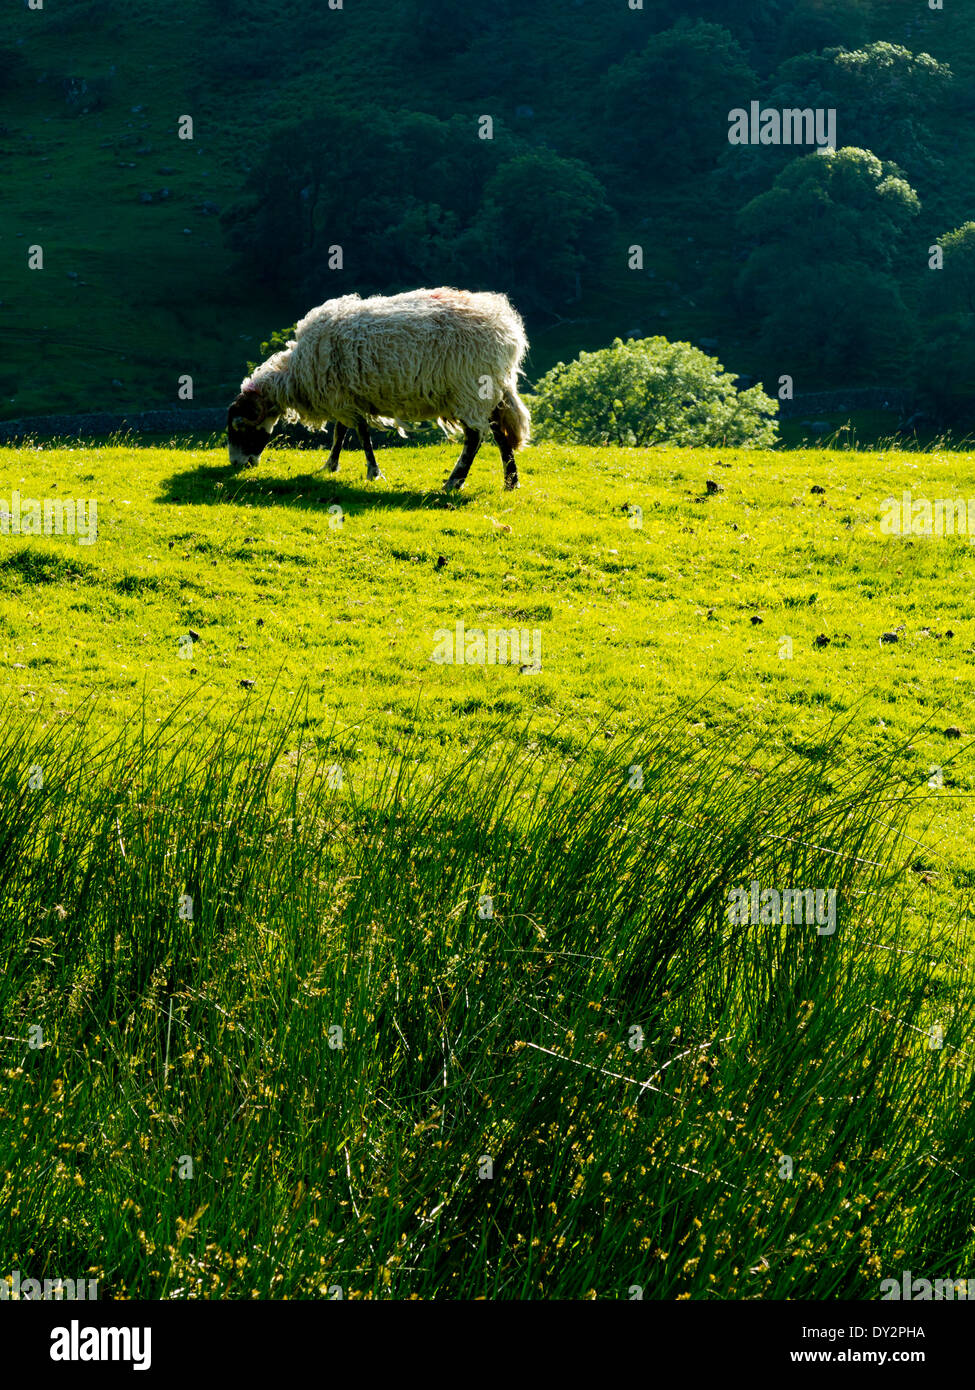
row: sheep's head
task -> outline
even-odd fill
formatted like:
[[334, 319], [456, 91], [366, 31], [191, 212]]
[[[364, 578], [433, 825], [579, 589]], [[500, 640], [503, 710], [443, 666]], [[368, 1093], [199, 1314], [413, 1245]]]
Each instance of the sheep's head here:
[[235, 467], [255, 466], [281, 414], [256, 387], [245, 387], [229, 407], [227, 425], [230, 462]]

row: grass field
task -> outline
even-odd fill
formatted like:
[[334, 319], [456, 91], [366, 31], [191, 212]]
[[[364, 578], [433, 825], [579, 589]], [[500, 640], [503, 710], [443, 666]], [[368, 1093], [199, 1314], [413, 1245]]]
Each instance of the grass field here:
[[[912, 538], [880, 535], [881, 502], [909, 487], [916, 498], [975, 495], [975, 458], [972, 454], [642, 451], [539, 446], [524, 455], [522, 489], [504, 494], [495, 452], [484, 448], [463, 494], [441, 494], [453, 449], [388, 450], [385, 482], [366, 484], [361, 454], [348, 453], [339, 474], [313, 473], [325, 456], [272, 449], [257, 470], [235, 475], [220, 450], [92, 448], [2, 450], [2, 474], [23, 497], [97, 499], [97, 543], [0, 535], [0, 650], [5, 694], [46, 719], [97, 693], [96, 723], [108, 731], [145, 702], [155, 719], [199, 686], [220, 696], [219, 713], [264, 694], [275, 678], [283, 694], [310, 687], [305, 736], [326, 748], [337, 719], [352, 763], [418, 732], [425, 747], [463, 745], [499, 716], [532, 717], [539, 737], [569, 751], [604, 719], [617, 730], [683, 703], [692, 735], [742, 725], [769, 749], [808, 749], [829, 717], [851, 715], [850, 750], [865, 755], [899, 743], [912, 746], [897, 770], [919, 786], [940, 766], [952, 795], [940, 800], [950, 866], [969, 868], [968, 775], [944, 729], [973, 727], [974, 555], [968, 537]], [[467, 629], [524, 629], [542, 636], [541, 672], [523, 676], [517, 666], [435, 663], [435, 633], [462, 621]]]
[[[72, 1278], [92, 1269], [115, 1296], [390, 1296], [645, 1297], [875, 1297], [882, 1277], [964, 1275], [973, 1258], [970, 890], [975, 878], [968, 738], [973, 722], [972, 548], [966, 536], [907, 538], [880, 533], [883, 499], [975, 497], [975, 458], [969, 453], [637, 451], [539, 446], [523, 454], [521, 491], [503, 494], [498, 458], [485, 448], [462, 495], [440, 492], [454, 449], [390, 449], [380, 459], [388, 480], [367, 486], [360, 454], [345, 454], [339, 476], [311, 472], [325, 456], [271, 448], [256, 471], [232, 474], [221, 450], [117, 447], [2, 450], [3, 497], [96, 499], [97, 541], [0, 534], [0, 652], [6, 719], [0, 741], [0, 907], [5, 925], [3, 1158], [6, 1266]], [[754, 882], [835, 888], [838, 929], [729, 926], [728, 889]], [[466, 630], [537, 632], [541, 666], [432, 659], [459, 621]]]

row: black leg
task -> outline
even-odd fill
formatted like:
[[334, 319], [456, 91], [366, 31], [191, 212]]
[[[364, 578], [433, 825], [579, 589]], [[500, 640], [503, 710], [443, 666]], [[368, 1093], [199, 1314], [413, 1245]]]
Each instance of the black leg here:
[[445, 482], [444, 486], [447, 490], [460, 488], [465, 481], [470, 468], [481, 442], [480, 432], [464, 424], [465, 441], [461, 454], [452, 472]]
[[498, 446], [503, 466], [505, 479], [505, 490], [511, 490], [519, 487], [517, 464], [515, 460], [513, 442], [503, 426], [501, 419], [500, 405], [492, 414], [490, 422], [493, 436]]
[[321, 465], [315, 472], [320, 472], [326, 467], [333, 472], [338, 470], [340, 454], [348, 431], [348, 427], [336, 421], [334, 428], [331, 448], [325, 464]]
[[330, 471], [337, 471], [339, 467], [339, 459], [347, 431], [347, 426], [340, 422], [335, 423], [331, 448], [326, 465]]
[[372, 445], [368, 424], [364, 417], [359, 417], [356, 423], [356, 427], [365, 453], [367, 467], [366, 480], [375, 480], [383, 477], [376, 460]]

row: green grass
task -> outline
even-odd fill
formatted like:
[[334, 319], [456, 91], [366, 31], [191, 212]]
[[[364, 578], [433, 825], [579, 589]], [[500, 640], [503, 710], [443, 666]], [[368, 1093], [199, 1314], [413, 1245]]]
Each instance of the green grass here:
[[[972, 552], [967, 538], [902, 539], [879, 534], [880, 502], [890, 494], [975, 497], [971, 454], [623, 450], [539, 446], [522, 455], [522, 490], [503, 494], [498, 459], [485, 448], [462, 495], [440, 493], [453, 448], [386, 450], [383, 483], [365, 484], [361, 454], [345, 455], [340, 475], [311, 474], [324, 455], [272, 449], [256, 471], [234, 475], [216, 451], [117, 447], [2, 450], [3, 496], [98, 499], [98, 542], [0, 535], [0, 921], [4, 922], [1, 1267], [35, 1277], [97, 1275], [105, 1292], [148, 1297], [356, 1296], [623, 1297], [637, 1283], [648, 1297], [876, 1297], [882, 1277], [963, 1275], [972, 1264], [970, 887], [974, 881], [967, 737], [972, 724]], [[728, 890], [752, 884], [836, 889], [837, 932], [729, 924]], [[433, 662], [436, 631], [538, 628], [542, 670]]]
[[[304, 736], [326, 752], [333, 725], [353, 731], [351, 761], [392, 749], [419, 729], [426, 746], [464, 745], [500, 714], [533, 719], [538, 738], [570, 750], [606, 717], [620, 730], [683, 701], [697, 735], [743, 723], [772, 751], [813, 745], [825, 717], [855, 713], [846, 745], [861, 755], [907, 744], [898, 771], [920, 787], [942, 766], [945, 872], [974, 873], [968, 772], [945, 728], [973, 728], [973, 550], [967, 537], [899, 538], [880, 535], [881, 501], [909, 486], [917, 497], [975, 496], [973, 454], [582, 449], [544, 445], [523, 454], [521, 490], [502, 493], [497, 455], [485, 446], [461, 495], [439, 491], [456, 451], [448, 447], [386, 451], [387, 483], [366, 484], [361, 454], [345, 454], [340, 474], [314, 473], [324, 455], [271, 448], [256, 471], [233, 474], [222, 451], [116, 448], [0, 451], [0, 474], [25, 497], [97, 499], [98, 542], [0, 536], [0, 691], [48, 719], [98, 692], [100, 727], [110, 733], [146, 699], [152, 718], [161, 718], [190, 691], [205, 684], [230, 707], [264, 693], [275, 678], [284, 697], [307, 682], [311, 693]], [[436, 632], [461, 622], [468, 628], [540, 631], [543, 669], [533, 676], [511, 666], [439, 665], [432, 661]]]
[[[9, 964], [2, 983], [7, 1052], [4, 1153], [5, 1258], [34, 1277], [85, 1271], [116, 1296], [191, 1297], [519, 1297], [676, 1297], [871, 1297], [904, 1267], [940, 1278], [965, 1269], [973, 1254], [970, 1114], [971, 963], [961, 935], [905, 934], [906, 800], [890, 764], [845, 766], [832, 738], [825, 766], [788, 754], [758, 782], [738, 736], [698, 750], [667, 722], [548, 769], [517, 741], [486, 740], [459, 759], [435, 764], [412, 747], [365, 782], [338, 785], [328, 766], [288, 751], [304, 711], [300, 702], [258, 724], [233, 719], [211, 738], [187, 744], [180, 709], [154, 732], [140, 722], [94, 754], [84, 719], [37, 741], [16, 721], [3, 728], [3, 916]], [[728, 925], [728, 887], [751, 883], [832, 886], [839, 896], [837, 931]]]

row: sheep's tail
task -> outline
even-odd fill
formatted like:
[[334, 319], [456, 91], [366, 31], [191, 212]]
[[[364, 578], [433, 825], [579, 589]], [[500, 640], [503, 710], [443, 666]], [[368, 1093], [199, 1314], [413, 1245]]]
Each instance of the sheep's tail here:
[[504, 394], [498, 408], [501, 426], [513, 450], [519, 450], [530, 441], [531, 422], [528, 410], [512, 385], [504, 387]]

